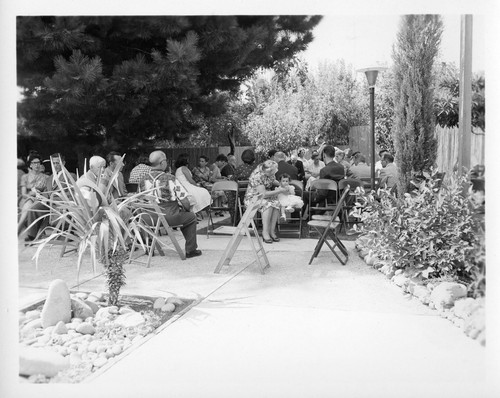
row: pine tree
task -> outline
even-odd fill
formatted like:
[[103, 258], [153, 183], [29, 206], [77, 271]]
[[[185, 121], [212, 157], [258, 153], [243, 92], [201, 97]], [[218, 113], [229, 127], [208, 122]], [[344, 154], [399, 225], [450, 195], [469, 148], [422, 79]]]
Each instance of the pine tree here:
[[71, 136], [74, 142], [92, 143], [98, 146], [109, 145], [118, 150], [162, 140], [185, 140], [198, 129], [200, 117], [213, 117], [224, 113], [226, 109], [219, 94], [224, 91], [233, 96], [239, 89], [241, 83], [260, 67], [270, 67], [304, 49], [313, 39], [311, 31], [322, 17], [294, 16], [144, 16], [17, 17], [17, 61], [18, 85], [22, 88], [25, 99], [18, 104], [18, 114], [26, 131], [31, 135], [45, 138]]
[[437, 141], [434, 136], [435, 124], [435, 117], [433, 113], [433, 64], [438, 52], [443, 26], [440, 16], [436, 15], [406, 15], [402, 19], [393, 53], [395, 78], [394, 102], [395, 106], [395, 120], [393, 128], [393, 135], [396, 153], [395, 161], [399, 169], [399, 192], [407, 192], [411, 187], [410, 181], [413, 175], [427, 171], [434, 165], [437, 154]]

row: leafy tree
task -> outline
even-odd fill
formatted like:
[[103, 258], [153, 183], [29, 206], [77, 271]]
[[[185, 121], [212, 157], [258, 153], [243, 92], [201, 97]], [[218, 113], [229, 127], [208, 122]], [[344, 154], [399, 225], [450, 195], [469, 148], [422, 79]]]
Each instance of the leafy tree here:
[[437, 154], [437, 141], [434, 136], [435, 122], [433, 111], [433, 64], [438, 52], [443, 26], [440, 15], [407, 15], [402, 17], [401, 23], [393, 51], [395, 82], [395, 118], [393, 132], [396, 153], [395, 160], [398, 165], [400, 177], [398, 187], [400, 192], [405, 192], [411, 189], [411, 179], [415, 173], [419, 174], [429, 170], [434, 165]]
[[[434, 103], [434, 111], [436, 115], [436, 120], [439, 125], [443, 127], [458, 127], [459, 123], [459, 88], [460, 84], [459, 77], [459, 71], [454, 64], [449, 64], [443, 63], [437, 68], [436, 97]], [[472, 81], [472, 114], [471, 123], [473, 127], [477, 127], [484, 131], [485, 129], [485, 81], [483, 73], [478, 73], [473, 76]]]
[[348, 144], [349, 127], [365, 123], [367, 119], [367, 101], [354, 77], [354, 72], [341, 61], [334, 64], [323, 64], [314, 72], [308, 72], [305, 81], [298, 71], [290, 71], [286, 77], [265, 79], [263, 75], [256, 76], [249, 85], [248, 95], [249, 101], [254, 107], [248, 118], [244, 131], [258, 152], [265, 152], [272, 148], [279, 148], [286, 151], [290, 151], [304, 145], [311, 145], [317, 135], [322, 134], [326, 136], [328, 141], [339, 145]]
[[236, 94], [242, 82], [260, 67], [270, 67], [304, 49], [313, 39], [311, 31], [322, 18], [318, 16], [141, 16], [17, 17], [17, 58], [18, 86], [23, 88], [24, 100], [18, 105], [18, 112], [26, 131], [33, 135], [58, 139], [62, 136], [72, 136], [77, 141], [120, 148], [163, 140], [183, 141], [200, 127], [200, 119], [224, 114], [228, 97], [220, 93]]
[[376, 97], [375, 102], [375, 137], [376, 145], [380, 148], [386, 149], [391, 153], [395, 153], [394, 146], [394, 141], [392, 135], [394, 120], [394, 74], [392, 69], [383, 72], [378, 76], [377, 85], [375, 92]]

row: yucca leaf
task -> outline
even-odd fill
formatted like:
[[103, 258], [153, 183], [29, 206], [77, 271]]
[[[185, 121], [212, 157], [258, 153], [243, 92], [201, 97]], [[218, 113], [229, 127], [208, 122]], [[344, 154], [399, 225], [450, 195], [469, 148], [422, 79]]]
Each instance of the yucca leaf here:
[[123, 164], [123, 160], [125, 156], [125, 153], [116, 163], [111, 177], [106, 188], [105, 193], [105, 197], [108, 198], [110, 194], [111, 189], [113, 186], [117, 187], [118, 186], [114, 185], [117, 181], [118, 175], [120, 172], [121, 167]]

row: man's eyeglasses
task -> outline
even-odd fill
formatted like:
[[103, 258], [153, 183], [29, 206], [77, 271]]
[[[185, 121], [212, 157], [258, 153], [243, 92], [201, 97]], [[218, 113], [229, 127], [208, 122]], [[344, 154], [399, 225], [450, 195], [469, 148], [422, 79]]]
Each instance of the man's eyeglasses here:
[[38, 161], [37, 161], [33, 161], [32, 160], [31, 165], [38, 165], [42, 163]]

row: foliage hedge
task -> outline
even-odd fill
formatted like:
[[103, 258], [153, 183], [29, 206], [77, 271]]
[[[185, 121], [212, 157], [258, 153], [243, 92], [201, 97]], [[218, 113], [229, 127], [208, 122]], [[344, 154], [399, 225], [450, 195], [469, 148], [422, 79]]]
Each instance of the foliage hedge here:
[[411, 277], [417, 277], [427, 280], [439, 278], [450, 278], [464, 282], [469, 285], [469, 294], [474, 297], [485, 295], [485, 262], [484, 221], [479, 212], [483, 205], [482, 198], [478, 199], [472, 192], [467, 192], [467, 181], [465, 176], [452, 175], [444, 181], [438, 180], [435, 173], [429, 178], [415, 185], [416, 189], [398, 198], [387, 190], [365, 192], [360, 188], [356, 206], [352, 215], [360, 219], [361, 237], [366, 240], [366, 247], [370, 248], [373, 255], [386, 262], [396, 274], [403, 272]]

